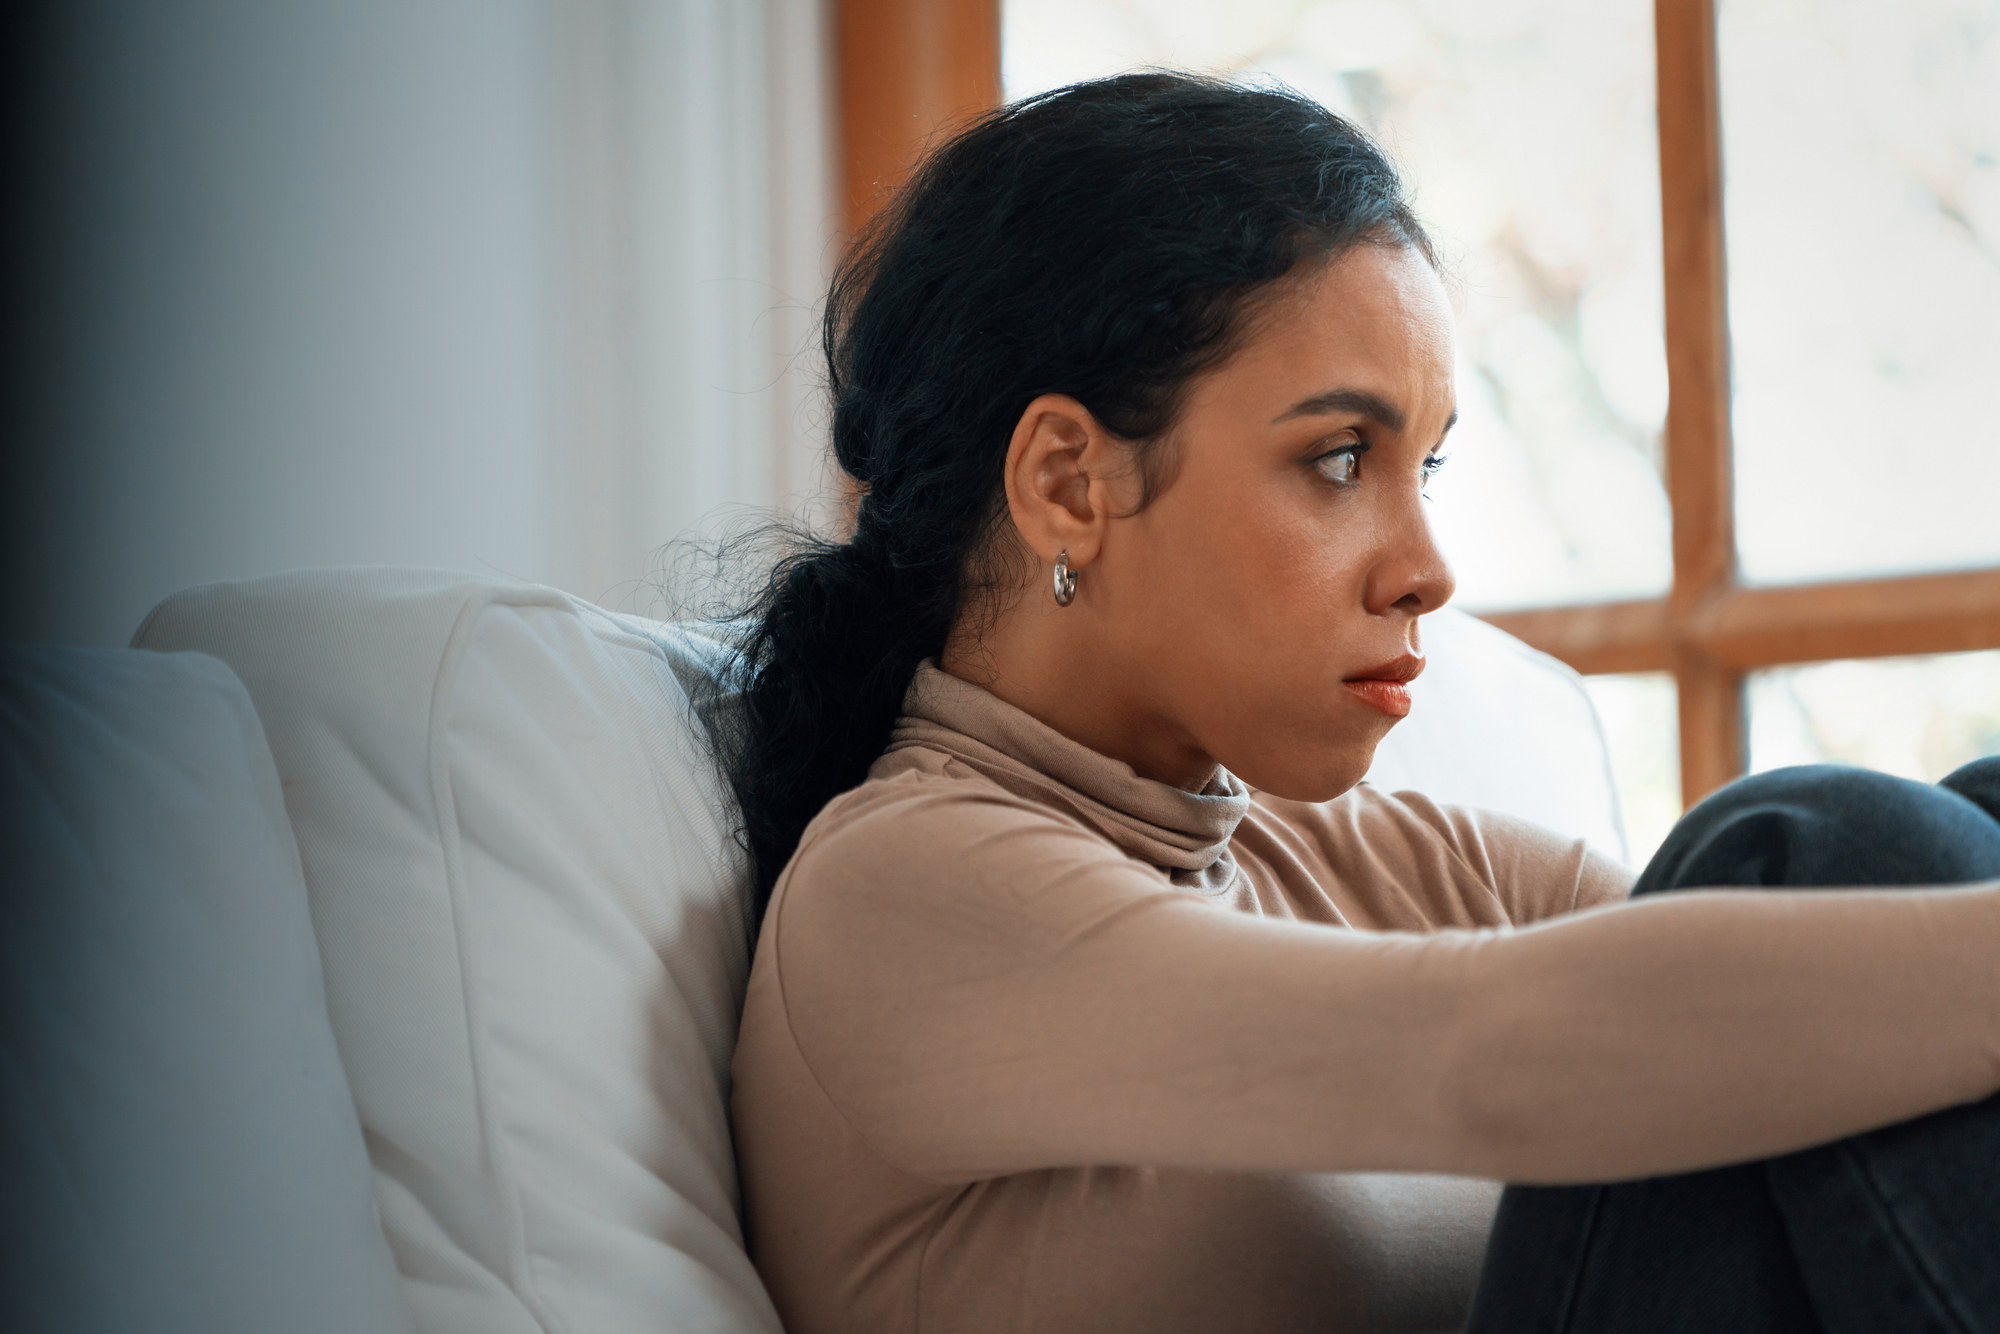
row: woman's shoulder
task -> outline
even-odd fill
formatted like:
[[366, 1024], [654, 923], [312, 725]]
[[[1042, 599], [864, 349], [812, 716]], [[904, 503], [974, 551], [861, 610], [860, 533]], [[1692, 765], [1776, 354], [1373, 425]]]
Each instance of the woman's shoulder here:
[[876, 884], [929, 879], [947, 869], [959, 878], [986, 868], [1014, 872], [1031, 863], [1121, 857], [1115, 848], [1059, 805], [1009, 787], [945, 751], [905, 746], [877, 759], [863, 783], [835, 797], [807, 827], [784, 877], [785, 881], [866, 880]]
[[908, 953], [958, 948], [971, 939], [1007, 955], [1053, 948], [1095, 918], [1141, 899], [1186, 897], [1171, 890], [1164, 873], [1133, 860], [1081, 820], [1003, 786], [946, 756], [901, 752], [892, 763], [878, 764], [864, 783], [836, 798], [813, 821], [774, 889], [763, 930], [776, 962], [775, 934], [783, 933], [786, 976], [823, 968], [826, 978], [846, 976], [860, 959], [875, 959], [882, 968], [907, 965]]
[[982, 820], [1006, 811], [1061, 822], [1061, 812], [942, 749], [906, 745], [884, 753], [872, 764], [863, 783], [832, 798], [808, 827], [800, 847], [856, 825], [891, 817], [898, 822], [941, 820], [952, 823]]

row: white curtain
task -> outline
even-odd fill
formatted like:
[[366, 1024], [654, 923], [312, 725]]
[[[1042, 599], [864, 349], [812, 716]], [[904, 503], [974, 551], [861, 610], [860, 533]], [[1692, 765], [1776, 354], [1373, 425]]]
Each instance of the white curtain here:
[[669, 541], [749, 507], [799, 509], [819, 490], [823, 422], [813, 324], [834, 252], [827, 0], [218, 0], [45, 0], [33, 29], [32, 148], [19, 263], [36, 334], [32, 371], [10, 399], [5, 638], [120, 644], [156, 599], [191, 584], [318, 564], [438, 564], [549, 583], [607, 603], [646, 609], [654, 554]]
[[564, 0], [558, 7], [564, 207], [562, 236], [566, 399], [557, 412], [571, 443], [565, 451], [568, 543], [581, 587], [615, 590], [644, 570], [664, 539], [726, 528], [749, 508], [825, 515], [824, 423], [816, 317], [834, 256], [829, 24], [818, 0]]

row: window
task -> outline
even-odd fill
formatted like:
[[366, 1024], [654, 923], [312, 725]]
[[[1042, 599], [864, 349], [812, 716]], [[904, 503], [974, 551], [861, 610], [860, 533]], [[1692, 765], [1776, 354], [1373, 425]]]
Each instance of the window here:
[[[1870, 660], [2000, 649], [2000, 435], [1981, 408], [2000, 356], [2000, 18], [1986, 0], [1825, 0], [1076, 0], [1008, 0], [1004, 38], [1000, 0], [841, 0], [841, 43], [845, 95], [843, 131], [856, 221], [941, 122], [1008, 94], [1154, 61], [1286, 81], [1371, 125], [1412, 174], [1419, 208], [1454, 248], [1464, 321], [1462, 505], [1440, 487], [1440, 529], [1460, 549], [1506, 553], [1477, 567], [1461, 557], [1462, 597], [1493, 622], [1588, 674], [1609, 722], [1636, 737], [1677, 733], [1676, 749], [1620, 762], [1636, 824], [1693, 801], [1758, 764], [1815, 756], [1876, 762], [1887, 743], [1842, 743], [1823, 719], [1875, 672], [1940, 701], [1920, 726], [1960, 729], [1934, 751], [2000, 750], [2000, 728], [1969, 699], [1955, 706], [1936, 692], [1992, 690], [1987, 656], [1899, 666]], [[1495, 532], [1491, 493], [1513, 486], [1508, 532]], [[1894, 713], [1859, 705], [1885, 728]]]

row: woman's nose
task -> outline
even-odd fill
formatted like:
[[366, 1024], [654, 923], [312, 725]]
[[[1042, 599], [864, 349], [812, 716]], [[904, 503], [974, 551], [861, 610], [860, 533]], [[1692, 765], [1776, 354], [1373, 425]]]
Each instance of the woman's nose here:
[[1419, 497], [1398, 519], [1372, 572], [1366, 600], [1367, 610], [1376, 615], [1386, 615], [1393, 609], [1415, 617], [1438, 609], [1447, 603], [1455, 591], [1455, 578], [1431, 527], [1427, 504]]

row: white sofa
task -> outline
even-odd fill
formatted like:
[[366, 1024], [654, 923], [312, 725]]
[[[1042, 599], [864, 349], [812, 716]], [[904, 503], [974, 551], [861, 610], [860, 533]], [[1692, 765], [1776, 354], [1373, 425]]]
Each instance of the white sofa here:
[[[0, 1195], [0, 1325], [12, 1330], [480, 1334], [777, 1331], [778, 1319], [743, 1249], [727, 1114], [728, 1066], [752, 941], [746, 870], [688, 686], [726, 662], [720, 647], [693, 630], [609, 613], [555, 591], [432, 570], [321, 570], [188, 590], [156, 608], [125, 651], [11, 650], [0, 673], [0, 772], [10, 884], [0, 925], [0, 1116], [8, 1186]], [[1414, 714], [1384, 746], [1370, 780], [1526, 816], [1625, 851], [1601, 733], [1576, 676], [1480, 622], [1448, 611], [1426, 621], [1430, 666]]]

